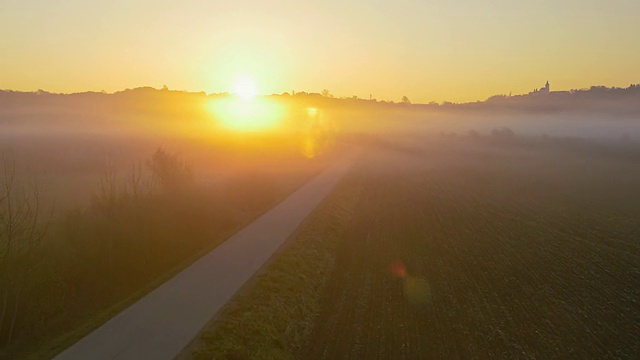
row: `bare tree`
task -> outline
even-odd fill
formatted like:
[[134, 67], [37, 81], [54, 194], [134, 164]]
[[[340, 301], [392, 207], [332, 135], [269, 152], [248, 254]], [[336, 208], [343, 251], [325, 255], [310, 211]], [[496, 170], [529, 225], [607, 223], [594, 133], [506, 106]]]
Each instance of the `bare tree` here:
[[142, 171], [140, 162], [132, 165], [132, 169], [128, 181], [128, 188], [130, 189], [132, 197], [136, 199], [141, 195], [142, 189]]
[[161, 192], [168, 194], [174, 194], [186, 189], [193, 183], [193, 176], [191, 168], [188, 164], [181, 160], [178, 154], [165, 151], [163, 148], [159, 148], [153, 155], [149, 165], [151, 172], [159, 187]]
[[108, 220], [112, 220], [121, 209], [127, 202], [122, 200], [131, 200], [136, 203], [142, 198], [151, 194], [153, 190], [153, 183], [151, 178], [145, 176], [143, 163], [139, 162], [133, 164], [130, 173], [125, 177], [121, 177], [118, 171], [118, 167], [112, 158], [108, 158], [100, 177], [100, 190], [93, 198], [92, 204], [96, 210]]
[[118, 173], [116, 163], [112, 158], [108, 158], [100, 177], [100, 192], [92, 197], [92, 205], [101, 215], [110, 220], [115, 215], [119, 197], [121, 194], [118, 188]]
[[37, 251], [52, 219], [53, 208], [47, 219], [41, 220], [41, 202], [37, 186], [32, 186], [29, 190], [16, 184], [15, 163], [3, 157], [2, 161], [4, 174], [0, 190], [0, 293], [2, 297], [0, 312], [0, 338], [5, 346], [11, 344], [15, 332], [16, 324], [21, 308], [23, 291], [35, 266], [39, 259]]

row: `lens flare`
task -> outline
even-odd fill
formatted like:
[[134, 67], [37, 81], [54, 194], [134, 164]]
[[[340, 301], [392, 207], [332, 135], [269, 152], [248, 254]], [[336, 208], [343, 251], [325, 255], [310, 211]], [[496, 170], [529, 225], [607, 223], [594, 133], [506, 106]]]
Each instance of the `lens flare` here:
[[306, 137], [308, 138], [304, 138], [302, 147], [301, 151], [303, 155], [304, 156], [309, 159], [311, 159], [315, 158], [318, 154], [317, 145], [315, 141], [312, 137]]
[[396, 261], [391, 264], [390, 267], [391, 272], [396, 276], [401, 277], [401, 278], [406, 276], [407, 272], [405, 265], [400, 261]]
[[431, 298], [431, 289], [427, 280], [421, 277], [417, 276], [412, 276], [410, 275], [403, 278], [403, 293], [406, 300], [411, 304], [419, 305], [420, 304], [424, 304], [429, 302]]
[[390, 264], [390, 270], [392, 274], [402, 279], [402, 284], [403, 296], [408, 303], [415, 305], [427, 304], [431, 299], [431, 288], [428, 281], [423, 277], [409, 274], [405, 265], [402, 261], [395, 261]]
[[303, 113], [302, 125], [300, 129], [301, 151], [302, 155], [309, 159], [318, 157], [329, 150], [334, 144], [336, 130], [332, 123], [327, 117], [324, 111], [315, 107], [309, 107], [305, 109], [306, 114]]

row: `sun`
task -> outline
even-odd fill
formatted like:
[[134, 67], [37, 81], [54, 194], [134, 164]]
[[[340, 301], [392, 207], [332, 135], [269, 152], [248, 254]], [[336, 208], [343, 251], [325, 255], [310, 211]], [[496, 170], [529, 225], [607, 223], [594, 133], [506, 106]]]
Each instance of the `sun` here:
[[257, 94], [257, 88], [255, 82], [251, 79], [247, 77], [243, 77], [236, 81], [233, 88], [233, 92], [237, 95], [246, 100], [254, 98]]
[[277, 129], [279, 125], [286, 115], [286, 110], [282, 104], [274, 101], [268, 97], [258, 96], [258, 88], [252, 78], [243, 74], [233, 84], [232, 96], [217, 97], [208, 102], [207, 107], [214, 117], [217, 123], [224, 128], [231, 130], [245, 132], [262, 132]]

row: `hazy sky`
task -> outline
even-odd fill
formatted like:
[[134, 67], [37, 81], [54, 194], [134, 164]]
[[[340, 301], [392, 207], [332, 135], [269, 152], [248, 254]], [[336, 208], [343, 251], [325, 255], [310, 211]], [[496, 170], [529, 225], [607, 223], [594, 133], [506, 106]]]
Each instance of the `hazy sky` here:
[[260, 93], [279, 93], [292, 90], [318, 92], [325, 88], [337, 95], [396, 100], [406, 95], [414, 102], [483, 100], [493, 94], [525, 93], [549, 80], [553, 90], [586, 87], [592, 85], [623, 86], [640, 82], [640, 0], [355, 0], [351, 1], [249, 0], [208, 1], [202, 0], [163, 1], [159, 0], [0, 0], [0, 89], [29, 90], [43, 89], [55, 92], [73, 92], [89, 90], [115, 91], [145, 85], [195, 91], [217, 92], [230, 91], [238, 77], [254, 77]]

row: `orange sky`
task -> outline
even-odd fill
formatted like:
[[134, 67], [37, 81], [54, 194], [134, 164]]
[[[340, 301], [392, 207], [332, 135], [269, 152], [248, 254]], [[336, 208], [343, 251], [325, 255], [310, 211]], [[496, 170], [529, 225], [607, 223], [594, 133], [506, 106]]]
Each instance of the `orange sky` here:
[[168, 1], [82, 0], [41, 1], [27, 0], [3, 0], [0, 4], [0, 88], [19, 90], [43, 89], [54, 92], [113, 91], [145, 85], [195, 91], [218, 92], [231, 91], [238, 78], [253, 78], [262, 94], [292, 91], [320, 92], [324, 87], [337, 96], [359, 96], [398, 101], [404, 94], [414, 102], [447, 101], [460, 102], [482, 100], [494, 94], [525, 93], [549, 80], [553, 89], [583, 88], [592, 85], [622, 86], [640, 82], [640, 2], [633, 0], [598, 1], [594, 0], [450, 0], [346, 1], [326, 0], [321, 2], [240, 0], [223, 2], [199, 0]]

